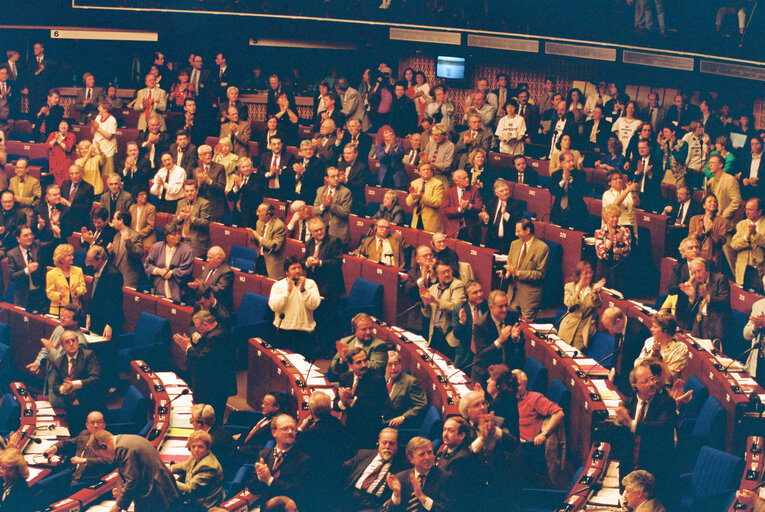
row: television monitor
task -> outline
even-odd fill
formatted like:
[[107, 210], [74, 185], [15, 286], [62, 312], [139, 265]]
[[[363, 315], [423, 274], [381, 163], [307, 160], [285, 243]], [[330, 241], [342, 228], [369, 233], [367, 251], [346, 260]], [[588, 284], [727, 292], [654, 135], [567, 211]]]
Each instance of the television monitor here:
[[444, 56], [437, 56], [436, 73], [436, 77], [449, 80], [464, 80], [466, 73], [466, 62], [465, 58]]

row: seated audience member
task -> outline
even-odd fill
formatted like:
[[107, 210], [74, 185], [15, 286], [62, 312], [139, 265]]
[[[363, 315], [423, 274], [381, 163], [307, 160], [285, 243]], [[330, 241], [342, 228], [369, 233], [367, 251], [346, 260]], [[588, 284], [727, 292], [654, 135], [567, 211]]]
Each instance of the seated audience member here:
[[239, 226], [251, 228], [256, 225], [257, 219], [256, 212], [263, 199], [263, 191], [264, 185], [263, 180], [253, 174], [253, 162], [248, 158], [241, 158], [238, 163], [238, 172], [233, 175], [233, 185], [227, 194], [227, 199], [233, 203], [233, 209], [232, 224]]
[[191, 422], [192, 426], [195, 431], [203, 431], [209, 434], [211, 438], [210, 450], [223, 467], [224, 477], [229, 470], [235, 470], [238, 468], [233, 467], [234, 445], [233, 439], [229, 431], [221, 424], [216, 422], [216, 414], [214, 408], [208, 404], [196, 403], [191, 408]]
[[459, 259], [455, 250], [447, 246], [447, 236], [443, 233], [438, 232], [431, 235], [431, 245], [433, 249], [434, 256], [436, 260], [445, 263], [451, 267], [453, 275], [457, 278], [460, 278], [459, 269]]
[[112, 241], [106, 248], [112, 256], [112, 262], [122, 275], [124, 285], [132, 288], [137, 289], [146, 281], [146, 275], [143, 264], [143, 259], [145, 251], [141, 235], [130, 227], [132, 219], [132, 214], [118, 210], [115, 214], [111, 226], [116, 232]]
[[268, 203], [261, 203], [256, 209], [257, 220], [255, 229], [247, 228], [249, 239], [257, 245], [258, 255], [255, 262], [256, 272], [262, 275], [267, 275], [272, 279], [280, 279], [284, 277], [284, 256], [286, 237], [286, 229], [282, 220], [274, 217], [274, 206]]
[[[758, 343], [761, 343], [765, 337], [765, 299], [761, 299], [753, 304], [748, 323], [744, 326], [743, 335], [745, 341], [751, 342], [751, 348], [754, 349], [750, 353], [746, 362], [746, 367], [749, 372], [757, 381], [761, 386], [765, 381], [765, 351], [760, 344], [758, 349]], [[763, 277], [763, 284], [765, 287], [765, 277]]]
[[[66, 217], [67, 225], [67, 232], [78, 231], [88, 224], [88, 222], [94, 199], [93, 187], [82, 179], [82, 172], [80, 168], [74, 164], [69, 167], [68, 171], [69, 179], [63, 182], [60, 189], [61, 195], [61, 204], [69, 208], [69, 212]], [[101, 201], [103, 207], [103, 197]]]
[[210, 220], [213, 222], [222, 222], [229, 211], [225, 193], [226, 183], [226, 170], [222, 165], [212, 161], [212, 148], [206, 144], [198, 147], [198, 167], [194, 168], [191, 174], [196, 181], [199, 192], [199, 197], [204, 199], [210, 203]]
[[692, 193], [688, 186], [682, 186], [677, 188], [676, 193], [676, 199], [669, 205], [665, 207], [662, 213], [668, 216], [667, 223], [667, 232], [666, 236], [665, 247], [674, 247], [679, 246], [680, 242], [689, 235], [689, 226], [691, 218], [700, 213], [700, 206], [692, 197]]
[[86, 249], [95, 245], [106, 247], [112, 242], [116, 232], [114, 228], [110, 226], [109, 222], [108, 211], [103, 207], [97, 207], [92, 214], [92, 221], [90, 226], [82, 228], [80, 232], [80, 246]]
[[476, 511], [485, 510], [485, 490], [486, 480], [479, 457], [470, 450], [470, 426], [466, 420], [459, 416], [451, 416], [444, 423], [442, 431], [442, 445], [437, 449], [435, 465], [441, 469], [453, 474], [456, 487], [455, 491], [458, 496], [470, 496], [470, 503], [464, 502], [465, 511]]
[[32, 497], [27, 480], [29, 477], [29, 469], [21, 451], [16, 447], [10, 446], [0, 452], [0, 482], [4, 491], [0, 499], [0, 511], [5, 512], [10, 512], [28, 510]]
[[[351, 212], [362, 217], [366, 214], [366, 204], [365, 193], [366, 187], [375, 184], [375, 180], [369, 169], [366, 159], [362, 160], [355, 146], [351, 145], [346, 145], [339, 160], [338, 169], [341, 174], [345, 176], [343, 180], [347, 188], [351, 191], [352, 201]], [[317, 180], [316, 185], [311, 184], [309, 185], [317, 189], [322, 183]], [[323, 173], [317, 175], [322, 177]]]
[[186, 174], [185, 178], [190, 176], [192, 170], [197, 167], [197, 150], [196, 146], [190, 143], [188, 133], [183, 130], [178, 130], [175, 135], [175, 143], [171, 144], [167, 151], [171, 156], [176, 166], [185, 170]]
[[607, 150], [602, 158], [595, 162], [595, 169], [606, 171], [606, 172], [621, 171], [624, 167], [625, 162], [621, 144], [618, 139], [614, 137], [609, 137], [607, 144]]
[[504, 278], [508, 280], [508, 297], [510, 301], [510, 309], [529, 321], [533, 321], [541, 305], [543, 280], [547, 270], [549, 251], [547, 244], [535, 237], [535, 225], [529, 218], [523, 218], [515, 224], [515, 235], [517, 239], [510, 244]]
[[[700, 245], [698, 241], [693, 237], [687, 237], [681, 241], [679, 248], [679, 252], [682, 259], [673, 267], [671, 277], [668, 286], [668, 292], [670, 296], [677, 296], [680, 292], [679, 284], [687, 282], [690, 278], [690, 262], [699, 257]], [[671, 304], [671, 309], [674, 311], [676, 303], [676, 298], [675, 302]]]
[[562, 424], [564, 413], [558, 404], [554, 403], [541, 394], [527, 389], [528, 381], [527, 375], [520, 369], [512, 370], [518, 381], [517, 399], [518, 398], [519, 419], [520, 439], [524, 441], [532, 441], [536, 447], [545, 443], [548, 438], [553, 435], [556, 428]]
[[[376, 144], [373, 148], [375, 158], [380, 162], [380, 166], [377, 176], [377, 185], [384, 188], [400, 189], [404, 189], [409, 182], [409, 177], [405, 171], [403, 159], [405, 155], [403, 144], [396, 140], [396, 134], [390, 127], [386, 126], [381, 129], [382, 133], [382, 144]], [[409, 165], [415, 165], [411, 159], [406, 163]], [[418, 163], [423, 162], [422, 157], [419, 157]]]
[[640, 205], [640, 199], [637, 193], [638, 184], [634, 182], [626, 183], [626, 177], [620, 171], [614, 171], [609, 173], [609, 178], [610, 188], [603, 193], [602, 200], [602, 208], [612, 205], [618, 207], [620, 215], [618, 224], [629, 228], [633, 236], [637, 233], [637, 216], [634, 208]]
[[583, 229], [588, 217], [587, 208], [583, 198], [586, 187], [586, 178], [584, 173], [576, 169], [576, 164], [574, 156], [571, 152], [562, 152], [560, 155], [561, 169], [552, 173], [550, 183], [550, 193], [554, 198], [550, 218], [552, 223], [568, 228]]
[[384, 219], [380, 219], [375, 222], [375, 235], [366, 237], [354, 252], [359, 256], [384, 265], [402, 268], [405, 266], [405, 250], [408, 245], [399, 232], [391, 233], [390, 222]]
[[672, 489], [675, 472], [675, 449], [674, 434], [676, 422], [676, 403], [661, 386], [657, 386], [657, 378], [652, 372], [649, 364], [643, 363], [632, 369], [629, 376], [630, 385], [635, 389], [635, 393], [629, 396], [621, 407], [617, 408], [615, 422], [617, 426], [617, 457], [619, 461], [619, 474], [623, 478], [634, 470], [642, 469], [658, 476], [657, 481], [668, 490]]
[[656, 481], [653, 475], [647, 471], [643, 470], [635, 470], [623, 477], [621, 481], [624, 491], [622, 495], [623, 499], [623, 503], [627, 508], [636, 512], [666, 512], [661, 503], [654, 496], [656, 485]]
[[271, 429], [275, 442], [275, 446], [271, 448], [264, 448], [256, 461], [253, 474], [247, 486], [250, 492], [262, 495], [264, 501], [276, 496], [283, 495], [293, 499], [303, 511], [314, 510], [311, 506], [315, 479], [315, 473], [314, 464], [308, 455], [295, 445], [297, 426], [295, 420], [287, 414], [280, 414], [274, 418], [271, 424]]
[[419, 510], [421, 506], [426, 510], [453, 510], [460, 509], [458, 505], [460, 500], [468, 501], [470, 496], [457, 496], [452, 474], [435, 465], [435, 457], [431, 441], [422, 437], [416, 436], [409, 441], [406, 449], [407, 457], [414, 468], [400, 472], [396, 475], [388, 474], [387, 482], [392, 491], [391, 501], [394, 511], [402, 511]]
[[341, 182], [338, 169], [334, 167], [328, 167], [326, 171], [326, 180], [327, 184], [319, 188], [316, 193], [316, 199], [313, 205], [313, 214], [321, 219], [328, 228], [328, 234], [335, 238], [339, 238], [346, 248], [350, 241], [350, 230], [348, 218], [351, 210], [352, 200], [351, 191]]
[[65, 330], [60, 337], [61, 346], [65, 349], [63, 354], [49, 361], [52, 366], [51, 379], [51, 384], [48, 391], [48, 399], [54, 408], [65, 408], [69, 427], [74, 431], [81, 431], [84, 427], [87, 414], [91, 411], [98, 410], [103, 410], [104, 405], [102, 395], [101, 367], [95, 353], [80, 346], [77, 332], [70, 330]]
[[461, 169], [452, 172], [452, 181], [455, 186], [447, 190], [444, 194], [442, 209], [447, 236], [467, 241], [474, 244], [479, 244], [481, 235], [478, 214], [483, 208], [483, 204], [478, 187], [470, 187], [470, 182], [467, 172]]
[[485, 299], [482, 284], [476, 281], [468, 281], [465, 285], [465, 291], [467, 299], [460, 307], [454, 310], [452, 320], [454, 327], [453, 333], [458, 342], [455, 352], [454, 365], [458, 368], [465, 370], [470, 367], [477, 353], [477, 347], [475, 341], [474, 328], [480, 317], [489, 309]]
[[428, 404], [428, 397], [423, 391], [417, 379], [408, 373], [404, 373], [400, 356], [397, 351], [388, 351], [388, 359], [386, 367], [386, 381], [390, 402], [390, 409], [387, 415], [388, 421], [388, 426], [395, 428], [418, 428], [422, 423]]
[[382, 419], [390, 409], [390, 402], [384, 379], [377, 371], [369, 371], [367, 354], [362, 347], [358, 346], [346, 350], [345, 357], [349, 371], [340, 375], [339, 384], [335, 406], [345, 417], [345, 424], [352, 446], [356, 449], [373, 447], [382, 423]]
[[651, 329], [652, 337], [648, 338], [639, 356], [635, 361], [635, 367], [650, 358], [661, 361], [669, 373], [669, 385], [679, 380], [681, 387], [686, 382], [683, 373], [688, 364], [689, 354], [687, 345], [682, 341], [677, 340], [675, 336], [677, 332], [677, 321], [673, 315], [665, 313], [657, 313], [653, 318]]
[[250, 457], [258, 454], [269, 441], [273, 440], [272, 429], [272, 421], [278, 415], [286, 413], [288, 406], [287, 395], [281, 392], [275, 391], [271, 391], [263, 396], [260, 409], [262, 416], [260, 420], [255, 424], [249, 432], [234, 436], [234, 448], [239, 455]]
[[79, 303], [81, 297], [87, 293], [82, 268], [73, 265], [74, 249], [70, 244], [63, 244], [56, 247], [53, 256], [53, 262], [55, 267], [46, 273], [46, 295], [51, 303], [49, 311], [51, 315], [59, 316], [62, 306], [71, 303]]
[[50, 364], [51, 361], [63, 355], [64, 351], [61, 345], [60, 338], [63, 333], [68, 330], [75, 332], [82, 347], [87, 348], [88, 344], [84, 334], [80, 328], [80, 323], [83, 319], [83, 312], [81, 308], [72, 304], [68, 304], [62, 308], [59, 320], [59, 325], [55, 327], [49, 338], [41, 338], [40, 342], [43, 346], [37, 354], [33, 362], [26, 365], [26, 369], [36, 375], [44, 366], [43, 365], [47, 363], [45, 379], [45, 387], [49, 385], [52, 367]]
[[457, 163], [458, 169], [464, 169], [468, 162], [469, 155], [475, 150], [481, 148], [487, 153], [493, 145], [494, 139], [492, 132], [488, 129], [481, 126], [481, 116], [475, 113], [468, 116], [468, 129], [462, 132], [454, 147], [455, 154], [459, 159]]
[[12, 249], [18, 245], [15, 236], [17, 227], [27, 223], [27, 219], [26, 215], [17, 204], [14, 198], [13, 192], [9, 190], [4, 190], [0, 196], [0, 256], [4, 257]]
[[182, 474], [176, 482], [180, 496], [180, 510], [197, 511], [202, 511], [221, 504], [224, 498], [223, 479], [223, 471], [219, 462], [211, 450], [212, 439], [209, 433], [201, 430], [195, 430], [188, 436], [188, 447], [190, 455], [186, 462], [170, 464], [170, 470], [175, 474]]
[[[326, 163], [315, 155], [315, 149], [311, 141], [307, 140], [303, 140], [300, 144], [299, 155], [301, 157], [292, 164], [292, 168], [287, 170], [290, 175], [294, 176], [294, 180], [290, 178], [290, 187], [294, 181], [294, 188], [291, 188], [288, 193], [289, 197], [298, 199], [312, 205], [315, 201], [316, 197], [316, 192], [323, 184], [323, 180], [326, 170]], [[354, 189], [351, 189], [354, 200], [354, 207], [356, 200]], [[362, 206], [364, 202], [363, 192], [362, 197], [359, 199]], [[344, 167], [341, 171], [345, 171]]]
[[700, 246], [699, 256], [709, 261], [717, 271], [722, 270], [723, 256], [723, 247], [726, 241], [726, 237], [731, 230], [731, 222], [718, 214], [718, 200], [713, 194], [707, 193], [702, 201], [703, 213], [692, 217], [689, 224], [689, 237], [696, 239]]
[[720, 155], [714, 154], [710, 156], [708, 165], [713, 176], [707, 180], [705, 190], [709, 193], [713, 194], [717, 198], [719, 209], [719, 215], [727, 220], [732, 221], [742, 202], [738, 180], [732, 175], [725, 172], [723, 167], [724, 161]]
[[[710, 271], [708, 262], [702, 258], [696, 258], [689, 263], [690, 273], [690, 279], [686, 282], [678, 285], [680, 291], [677, 302], [677, 317], [678, 323], [683, 329], [691, 331], [694, 336], [706, 339], [724, 340], [728, 327], [732, 321], [730, 301], [730, 286], [728, 278], [721, 274]], [[731, 349], [725, 352], [738, 353]]]
[[122, 326], [124, 322], [123, 297], [123, 290], [124, 280], [121, 273], [108, 259], [108, 253], [103, 247], [93, 246], [86, 253], [86, 265], [93, 270], [93, 280], [90, 292], [90, 298], [87, 311], [90, 318], [89, 328], [93, 333], [103, 336], [106, 340], [117, 339], [122, 331]]
[[489, 366], [496, 364], [504, 364], [512, 369], [521, 367], [525, 361], [525, 352], [522, 333], [517, 322], [518, 318], [516, 313], [509, 314], [507, 295], [500, 290], [492, 290], [488, 297], [488, 312], [482, 314], [478, 320], [474, 320], [473, 337], [475, 344], [475, 357], [471, 374], [471, 379], [475, 382], [484, 383], [487, 379]]
[[484, 224], [488, 225], [485, 241], [485, 245], [496, 250], [501, 253], [505, 253], [509, 250], [511, 242], [516, 238], [514, 229], [517, 222], [521, 220], [523, 213], [520, 203], [510, 198], [510, 187], [508, 182], [502, 179], [497, 179], [493, 185], [494, 197], [486, 204], [483, 211], [479, 213], [479, 217]]
[[183, 168], [176, 165], [170, 153], [167, 152], [162, 154], [161, 160], [162, 166], [153, 177], [152, 185], [150, 191], [152, 195], [156, 196], [159, 200], [158, 210], [167, 213], [175, 213], [177, 208], [177, 204], [184, 194], [183, 188], [186, 177], [186, 172]]
[[42, 256], [43, 246], [50, 244], [37, 240], [32, 229], [23, 223], [15, 229], [16, 240], [18, 245], [7, 252], [7, 257], [10, 280], [13, 284], [13, 300], [15, 305], [22, 307], [31, 312], [43, 312], [47, 310], [47, 299], [45, 291], [46, 269], [45, 265], [39, 262]]
[[370, 316], [365, 313], [357, 313], [350, 322], [354, 334], [336, 342], [337, 352], [330, 362], [330, 371], [337, 376], [341, 375], [349, 370], [346, 358], [347, 351], [352, 348], [359, 347], [363, 349], [367, 355], [369, 369], [381, 375], [385, 374], [389, 354], [386, 342], [376, 337], [376, 331], [375, 324]]
[[348, 143], [355, 147], [359, 157], [366, 162], [369, 157], [375, 155], [372, 152], [373, 140], [370, 135], [362, 131], [361, 120], [351, 118], [346, 123], [346, 129], [342, 131], [342, 136], [338, 141], [341, 147], [345, 148]]
[[619, 225], [620, 211], [616, 205], [610, 205], [602, 209], [602, 218], [605, 226], [595, 231], [595, 247], [598, 260], [596, 271], [596, 279], [605, 279], [608, 286], [621, 291], [625, 289], [625, 277], [629, 269], [621, 264], [630, 256], [632, 245], [632, 235], [629, 228]]
[[518, 390], [518, 378], [508, 366], [504, 364], [494, 364], [489, 366], [488, 371], [489, 378], [486, 382], [486, 393], [491, 400], [488, 408], [490, 413], [492, 412], [497, 416], [505, 418], [505, 425], [515, 437], [519, 438], [519, 416], [517, 390]]
[[[223, 306], [218, 301], [210, 288], [201, 293], [194, 305], [194, 312], [196, 312], [204, 309], [210, 312], [216, 319], [219, 324], [225, 329], [230, 329], [231, 325], [231, 313]], [[191, 328], [195, 329], [192, 321]]]
[[[134, 140], [127, 143], [125, 160], [122, 166], [117, 166], [118, 173], [121, 177], [124, 186], [124, 190], [134, 193], [137, 186], [149, 188], [149, 181], [154, 175], [148, 158], [140, 158], [138, 145]], [[158, 154], [156, 161], [160, 160]]]
[[9, 188], [13, 193], [16, 201], [21, 208], [25, 208], [31, 210], [36, 208], [40, 201], [42, 194], [42, 190], [39, 180], [33, 177], [28, 175], [28, 161], [24, 158], [19, 158], [16, 162], [14, 169], [15, 175], [10, 178], [9, 184]]
[[290, 257], [284, 261], [284, 269], [286, 276], [278, 281], [272, 286], [269, 298], [269, 306], [275, 314], [274, 325], [277, 330], [280, 348], [285, 348], [304, 355], [312, 354], [314, 349], [312, 345], [313, 335], [316, 325], [313, 313], [319, 306], [321, 299], [316, 282], [307, 278], [305, 265], [296, 257]]
[[129, 211], [131, 218], [131, 222], [130, 227], [136, 231], [141, 239], [144, 248], [147, 252], [156, 241], [156, 233], [155, 229], [156, 217], [156, 207], [148, 202], [149, 190], [143, 186], [139, 186], [134, 190], [136, 202], [130, 206]]
[[336, 131], [337, 125], [332, 119], [325, 119], [321, 123], [317, 133], [313, 136], [312, 143], [315, 149], [316, 156], [328, 166], [333, 166], [338, 161], [339, 149], [336, 144], [337, 140]]
[[459, 403], [460, 415], [468, 422], [470, 429], [470, 449], [479, 459], [481, 463], [481, 473], [485, 475], [486, 489], [484, 496], [485, 503], [507, 503], [512, 504], [517, 502], [519, 487], [517, 478], [511, 477], [513, 470], [506, 462], [508, 456], [517, 450], [519, 445], [518, 438], [513, 435], [505, 424], [506, 420], [488, 411], [488, 404], [483, 390], [467, 392], [461, 396]]
[[444, 188], [442, 181], [433, 177], [433, 167], [428, 163], [420, 164], [419, 171], [420, 177], [412, 182], [410, 186], [410, 192], [406, 199], [407, 205], [414, 208], [413, 217], [411, 227], [431, 232], [439, 232], [443, 231], [441, 216], [439, 210], [443, 202]]
[[209, 225], [212, 213], [212, 204], [199, 196], [199, 187], [196, 181], [192, 179], [187, 179], [183, 186], [184, 198], [177, 202], [175, 214], [168, 226], [179, 227], [183, 243], [189, 244], [195, 257], [203, 257], [208, 250], [210, 241]]
[[206, 262], [202, 269], [199, 277], [188, 284], [188, 286], [196, 291], [197, 298], [202, 296], [207, 289], [211, 289], [217, 301], [221, 303], [227, 311], [233, 310], [233, 297], [234, 271], [226, 262], [226, 257], [225, 252], [220, 246], [213, 246], [207, 252]]
[[[122, 180], [118, 174], [110, 174], [107, 179], [107, 190], [100, 196], [100, 205], [108, 210], [108, 219], [113, 219], [115, 212], [119, 211], [128, 212], [134, 201], [132, 194], [122, 189]], [[65, 195], [65, 192], [62, 188], [62, 194]]]
[[[285, 496], [275, 496], [267, 501], [264, 506], [264, 512], [298, 512], [297, 506], [294, 500]], [[215, 509], [211, 509], [211, 512], [221, 512]]]
[[572, 136], [569, 134], [562, 134], [556, 147], [556, 151], [551, 155], [549, 167], [551, 173], [556, 171], [562, 168], [561, 161], [562, 153], [569, 152], [573, 155], [576, 169], [581, 171], [583, 168], [584, 158], [578, 150], [572, 149]]
[[535, 187], [539, 185], [539, 179], [537, 171], [527, 165], [526, 157], [522, 155], [516, 155], [513, 159], [513, 167], [509, 172], [508, 177], [509, 181]]
[[745, 207], [746, 219], [740, 221], [736, 226], [735, 233], [730, 243], [731, 260], [735, 262], [733, 266], [736, 283], [747, 289], [752, 289], [758, 293], [763, 294], [762, 278], [765, 274], [765, 219], [762, 215], [762, 197], [754, 197], [747, 201]]
[[117, 466], [120, 477], [120, 481], [117, 487], [115, 510], [127, 510], [133, 504], [136, 511], [148, 511], [165, 512], [171, 510], [179, 495], [175, 480], [170, 470], [161, 459], [156, 449], [147, 439], [137, 435], [124, 434], [116, 436], [105, 430], [92, 433], [88, 446], [98, 456], [113, 462]]
[[661, 161], [658, 155], [651, 151], [648, 140], [640, 140], [637, 144], [638, 153], [630, 163], [629, 178], [631, 182], [637, 184], [635, 191], [639, 194], [641, 209], [648, 211], [661, 211], [664, 205], [661, 190], [661, 183], [664, 177], [661, 171]]
[[558, 331], [560, 338], [580, 350], [588, 346], [590, 340], [597, 330], [597, 312], [602, 303], [600, 292], [605, 283], [605, 277], [595, 283], [592, 282], [593, 273], [591, 265], [585, 261], [580, 261], [576, 266], [572, 282], [565, 283], [564, 290], [564, 305], [567, 309], [565, 316], [561, 321]]
[[151, 248], [144, 262], [144, 268], [152, 283], [152, 293], [169, 299], [175, 302], [180, 302], [188, 293], [186, 283], [190, 281], [193, 270], [193, 262], [194, 258], [192, 248], [187, 244], [181, 241], [181, 232], [179, 226], [172, 226], [168, 224], [164, 230], [164, 241], [156, 242]]
[[748, 199], [758, 197], [760, 198], [765, 197], [765, 167], [763, 167], [763, 143], [761, 139], [757, 137], [750, 138], [751, 151], [740, 165], [741, 175], [741, 193], [744, 199]]
[[352, 511], [360, 511], [369, 512], [377, 510], [390, 498], [391, 490], [387, 484], [387, 474], [395, 474], [404, 469], [408, 465], [405, 459], [398, 450], [398, 432], [395, 428], [386, 427], [381, 430], [378, 437], [377, 449], [361, 449], [350, 459], [343, 463], [341, 503], [337, 510], [345, 512]]
[[106, 425], [103, 414], [99, 411], [93, 411], [88, 414], [85, 424], [85, 428], [77, 436], [59, 441], [44, 452], [48, 456], [58, 455], [68, 457], [74, 469], [72, 476], [72, 484], [91, 483], [97, 480], [111, 470], [112, 464], [108, 461], [93, 454], [87, 446], [93, 432], [105, 429]]
[[383, 219], [387, 220], [391, 224], [399, 226], [403, 226], [405, 222], [405, 211], [398, 202], [398, 194], [393, 190], [387, 190], [383, 197], [383, 201], [378, 210], [372, 217], [374, 220]]
[[454, 277], [452, 267], [439, 260], [435, 265], [435, 273], [438, 282], [427, 288], [421, 285], [419, 292], [422, 303], [421, 311], [425, 317], [430, 319], [429, 325], [428, 344], [433, 350], [437, 350], [448, 357], [454, 353], [454, 348], [459, 344], [453, 333], [452, 317], [453, 311], [461, 306], [465, 299], [464, 282]]

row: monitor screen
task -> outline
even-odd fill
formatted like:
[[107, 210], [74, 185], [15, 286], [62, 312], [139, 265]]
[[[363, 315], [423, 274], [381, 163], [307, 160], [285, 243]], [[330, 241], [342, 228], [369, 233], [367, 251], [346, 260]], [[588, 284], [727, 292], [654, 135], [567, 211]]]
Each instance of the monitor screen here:
[[436, 77], [451, 80], [465, 80], [465, 70], [466, 66], [465, 62], [465, 58], [442, 56], [437, 56]]

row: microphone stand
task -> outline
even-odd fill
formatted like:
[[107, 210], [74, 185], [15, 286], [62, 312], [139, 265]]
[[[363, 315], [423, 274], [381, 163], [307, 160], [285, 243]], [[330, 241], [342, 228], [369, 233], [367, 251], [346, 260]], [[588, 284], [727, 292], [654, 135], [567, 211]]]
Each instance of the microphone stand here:
[[596, 364], [591, 367], [584, 376], [583, 378], [586, 384], [588, 381], [590, 373], [594, 370], [596, 366], [600, 365], [602, 362], [611, 357], [617, 354], [618, 350], [615, 350], [596, 362]]
[[724, 373], [727, 375], [729, 368], [736, 362], [741, 358], [751, 352], [757, 349], [762, 349], [763, 342], [759, 341], [736, 357], [732, 359], [730, 363], [724, 367]]

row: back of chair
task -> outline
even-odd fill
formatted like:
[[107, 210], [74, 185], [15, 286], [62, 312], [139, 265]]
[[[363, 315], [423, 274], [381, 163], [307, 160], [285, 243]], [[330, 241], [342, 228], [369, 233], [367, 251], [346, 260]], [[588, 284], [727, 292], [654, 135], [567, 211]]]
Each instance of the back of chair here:
[[569, 415], [571, 400], [571, 392], [560, 379], [556, 378], [550, 384], [546, 396], [548, 399], [558, 404], [567, 416]]
[[377, 311], [378, 316], [381, 311], [383, 291], [382, 285], [362, 278], [356, 278], [348, 297], [349, 308], [361, 311], [366, 311], [369, 309]]
[[239, 258], [254, 262], [257, 256], [257, 252], [256, 249], [239, 245], [232, 245], [231, 250], [229, 256], [229, 264], [233, 265], [234, 259]]
[[692, 390], [693, 393], [689, 402], [684, 409], [684, 417], [687, 419], [694, 419], [698, 417], [709, 395], [709, 393], [705, 385], [695, 375], [691, 375], [688, 379], [684, 387], [685, 392]]
[[254, 272], [256, 267], [254, 260], [243, 258], [236, 257], [231, 260], [230, 264], [231, 266], [240, 270], [244, 272]]
[[253, 324], [267, 321], [269, 311], [268, 302], [268, 298], [258, 294], [250, 292], [245, 292], [237, 315], [237, 325]]
[[170, 339], [170, 324], [169, 320], [163, 318], [146, 312], [141, 312], [138, 319], [136, 329], [133, 340], [133, 346], [151, 346], [162, 343], [169, 343]]
[[6, 393], [0, 406], [0, 432], [9, 432], [15, 430], [19, 427], [21, 408], [15, 396], [11, 393]]
[[0, 344], [4, 345], [8, 347], [11, 345], [11, 335], [10, 326], [4, 323], [0, 323]]
[[427, 411], [420, 429], [418, 435], [427, 439], [433, 439], [434, 436], [439, 437], [439, 433], [443, 424], [442, 418], [438, 408], [431, 405]]
[[147, 408], [148, 404], [147, 400], [139, 390], [135, 386], [130, 385], [127, 390], [123, 403], [119, 411], [119, 423], [129, 423], [133, 422], [141, 426], [146, 420], [147, 416]]
[[697, 419], [691, 435], [695, 442], [699, 444], [719, 448], [724, 448], [726, 435], [726, 411], [717, 399], [713, 396], [709, 396], [706, 400]]
[[743, 464], [743, 459], [734, 455], [707, 446], [703, 446], [700, 451], [693, 470], [692, 479], [692, 489], [693, 497], [697, 499], [727, 491], [736, 489], [742, 472]]
[[615, 345], [615, 340], [613, 335], [602, 332], [596, 332], [589, 342], [588, 346], [584, 349], [584, 353], [589, 357], [598, 361], [604, 360], [601, 365], [609, 369], [613, 367], [616, 355], [605, 359], [608, 355], [614, 353]]
[[529, 356], [526, 360], [523, 370], [528, 378], [527, 391], [535, 391], [544, 394], [547, 392], [548, 382], [548, 369], [533, 356]]

